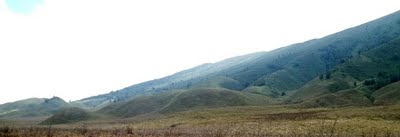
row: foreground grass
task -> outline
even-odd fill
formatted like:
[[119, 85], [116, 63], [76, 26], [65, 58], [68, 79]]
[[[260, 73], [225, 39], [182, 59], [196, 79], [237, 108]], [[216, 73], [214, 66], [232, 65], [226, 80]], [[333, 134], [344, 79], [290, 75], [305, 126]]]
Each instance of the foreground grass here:
[[0, 129], [0, 136], [10, 137], [29, 136], [35, 137], [44, 136], [60, 136], [64, 137], [69, 136], [91, 136], [96, 137], [107, 136], [111, 137], [118, 136], [184, 136], [205, 137], [212, 136], [216, 137], [231, 136], [239, 137], [246, 136], [317, 136], [325, 137], [349, 136], [365, 136], [400, 137], [400, 106], [355, 107], [337, 108], [328, 108], [300, 109], [277, 106], [275, 107], [234, 107], [218, 109], [207, 109], [183, 112], [167, 115], [158, 115], [155, 117], [143, 117], [127, 119], [98, 121], [94, 121], [65, 125], [41, 126], [28, 126], [15, 125], [11, 128], [6, 125]]

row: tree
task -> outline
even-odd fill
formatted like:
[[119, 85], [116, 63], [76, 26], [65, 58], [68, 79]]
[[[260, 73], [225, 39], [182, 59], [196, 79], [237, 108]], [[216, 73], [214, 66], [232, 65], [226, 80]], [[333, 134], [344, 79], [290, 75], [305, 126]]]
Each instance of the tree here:
[[399, 80], [398, 76], [394, 75], [391, 75], [390, 79], [390, 83], [394, 83], [399, 81]]
[[186, 88], [190, 88], [192, 84], [192, 82], [188, 82], [186, 86]]
[[379, 72], [377, 76], [379, 80], [380, 79], [383, 79], [388, 76], [386, 75], [389, 73], [385, 72]]
[[398, 55], [394, 55], [391, 59], [393, 61], [399, 61], [400, 59], [400, 57]]
[[364, 85], [368, 86], [371, 85], [372, 85], [376, 83], [374, 79], [369, 79], [371, 80], [366, 80], [364, 81]]
[[332, 73], [328, 72], [326, 74], [326, 79], [330, 79], [331, 78], [331, 74]]
[[400, 66], [398, 69], [398, 78], [400, 81]]

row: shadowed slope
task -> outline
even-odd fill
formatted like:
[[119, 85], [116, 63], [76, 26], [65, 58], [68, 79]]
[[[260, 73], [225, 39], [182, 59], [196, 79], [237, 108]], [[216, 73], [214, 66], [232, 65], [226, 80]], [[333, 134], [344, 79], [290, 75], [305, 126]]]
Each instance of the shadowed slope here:
[[384, 87], [378, 90], [371, 95], [375, 98], [374, 104], [400, 104], [400, 82], [396, 82], [396, 83], [391, 84]]
[[[326, 78], [326, 74], [322, 78], [316, 78], [301, 88], [290, 98], [285, 102], [290, 103], [298, 103], [307, 102], [308, 106], [318, 106], [318, 104], [334, 105], [338, 104], [335, 102], [342, 102], [342, 105], [362, 105], [374, 103], [377, 104], [394, 104], [400, 100], [397, 96], [396, 87], [399, 86], [395, 84], [389, 85], [389, 84], [400, 80], [400, 59], [399, 55], [400, 51], [400, 37], [395, 39], [369, 51], [358, 55], [346, 61], [342, 64], [329, 71], [330, 78]], [[360, 102], [350, 102], [344, 103], [340, 100], [344, 98], [354, 99]], [[338, 101], [328, 101], [326, 102], [320, 101], [330, 95], [334, 95], [329, 98], [334, 98]], [[357, 94], [350, 94], [346, 96], [339, 95], [339, 93], [343, 93], [348, 91], [356, 91]], [[369, 101], [369, 103], [364, 102], [366, 97]], [[309, 104], [313, 101], [317, 101], [313, 105]], [[358, 100], [360, 98], [364, 98], [365, 99]]]
[[51, 117], [40, 123], [43, 124], [47, 125], [50, 124], [65, 124], [72, 123], [89, 120], [97, 118], [99, 118], [99, 116], [93, 113], [87, 111], [80, 108], [74, 107], [70, 107], [72, 108], [66, 108], [62, 109], [56, 113]]

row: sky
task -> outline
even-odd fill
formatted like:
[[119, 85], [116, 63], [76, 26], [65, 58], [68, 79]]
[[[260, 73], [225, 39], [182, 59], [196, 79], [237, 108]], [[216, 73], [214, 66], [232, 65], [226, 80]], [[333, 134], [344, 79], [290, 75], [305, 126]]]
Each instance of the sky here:
[[68, 101], [75, 100], [116, 90], [138, 83], [162, 77], [205, 63], [216, 62], [231, 57], [261, 51], [269, 51], [283, 46], [325, 36], [375, 19], [399, 10], [400, 0], [303, 0], [299, 1], [291, 0], [268, 1], [264, 0], [0, 0], [0, 103], [35, 97], [46, 98], [58, 96]]

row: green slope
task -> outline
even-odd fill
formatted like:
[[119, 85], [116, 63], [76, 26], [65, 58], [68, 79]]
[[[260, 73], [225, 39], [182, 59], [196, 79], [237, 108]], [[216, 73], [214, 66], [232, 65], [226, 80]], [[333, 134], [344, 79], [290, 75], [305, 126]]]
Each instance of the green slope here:
[[49, 116], [56, 112], [60, 109], [69, 106], [69, 104], [60, 98], [58, 97], [54, 97], [49, 99], [34, 98], [18, 101], [4, 104], [0, 105], [0, 118], [13, 118], [32, 117]]
[[29, 98], [31, 99], [27, 99], [13, 102], [0, 105], [0, 110], [1, 114], [6, 114], [7, 112], [16, 111], [18, 109], [24, 109], [33, 106], [38, 105], [44, 102], [45, 99], [39, 98]]
[[312, 98], [300, 103], [298, 103], [294, 106], [305, 107], [331, 107], [335, 106], [339, 107], [348, 106], [357, 106], [362, 105], [360, 106], [370, 105], [371, 103], [369, 99], [365, 96], [364, 96], [362, 92], [355, 90], [350, 89], [348, 90], [344, 90], [334, 93], [329, 93], [325, 94]]
[[176, 95], [180, 93], [181, 92], [176, 91], [174, 92], [162, 93], [155, 95], [144, 95], [138, 96], [131, 100], [126, 102], [117, 102], [109, 105], [103, 108], [98, 111], [100, 113], [116, 116], [121, 117], [129, 117], [144, 114], [158, 111], [172, 100]]
[[226, 89], [216, 88], [198, 88], [182, 91], [177, 91], [152, 95], [139, 96], [127, 102], [122, 102], [113, 104], [106, 107], [97, 112], [112, 115], [120, 117], [130, 117], [139, 115], [143, 114], [156, 113], [170, 113], [194, 109], [211, 108], [217, 108], [231, 106], [261, 105], [269, 104], [274, 103], [267, 100], [269, 99], [263, 96], [239, 92]]
[[[358, 92], [358, 95], [348, 95], [348, 98], [358, 99], [362, 96], [369, 99], [369, 104], [373, 103], [378, 104], [392, 104], [399, 100], [396, 95], [397, 95], [396, 88], [397, 84], [389, 85], [389, 84], [400, 80], [400, 58], [398, 58], [400, 51], [400, 37], [390, 41], [378, 47], [356, 56], [339, 65], [330, 71], [331, 77], [330, 79], [322, 79], [316, 78], [301, 88], [290, 98], [285, 103], [300, 103], [307, 102], [310, 107], [310, 100], [316, 100], [331, 95], [335, 95], [337, 100], [344, 98], [343, 96], [337, 96], [338, 94], [352, 89]], [[361, 102], [348, 102], [341, 105], [367, 104], [364, 100], [358, 100]], [[332, 101], [324, 102], [325, 103], [335, 105]], [[314, 102], [314, 105], [318, 105], [320, 102]], [[391, 98], [386, 100], [385, 98]]]
[[226, 89], [210, 88], [205, 88], [203, 89], [194, 89], [179, 93], [178, 95], [165, 106], [164, 106], [160, 112], [164, 113], [173, 112], [183, 111], [187, 110], [203, 108], [217, 108], [229, 106], [238, 106], [265, 105], [273, 103], [267, 99], [269, 98], [263, 96], [239, 92]]
[[228, 77], [220, 76], [218, 76], [213, 78], [205, 81], [200, 82], [190, 87], [193, 88], [224, 88], [232, 90], [241, 90], [245, 88], [245, 86], [238, 81]]
[[[230, 58], [219, 62], [206, 64], [190, 69], [162, 78], [138, 84], [107, 94], [87, 98], [73, 103], [84, 107], [97, 109], [116, 101], [127, 101], [139, 95], [148, 94], [154, 94], [176, 90], [183, 90], [195, 87], [220, 87], [254, 93], [254, 92], [267, 95], [276, 94], [290, 94], [305, 85], [319, 75], [332, 70], [337, 66], [350, 59], [357, 58], [359, 54], [366, 55], [365, 53], [378, 48], [386, 43], [395, 39], [400, 35], [400, 11], [356, 27], [345, 30], [322, 38], [291, 45], [286, 47], [267, 52], [261, 52]], [[349, 75], [360, 81], [365, 78], [376, 74], [369, 74], [369, 69], [365, 73], [354, 74]], [[367, 67], [367, 66], [360, 64], [360, 67]]]
[[83, 109], [75, 107], [71, 107], [67, 108], [64, 108], [55, 113], [54, 115], [39, 124], [49, 125], [56, 124], [66, 124], [78, 122], [83, 121], [92, 120], [101, 118], [101, 116], [92, 112], [89, 112]]
[[396, 82], [396, 83], [391, 84], [384, 87], [374, 92], [372, 95], [375, 98], [374, 103], [375, 104], [379, 104], [379, 105], [383, 104], [386, 105], [391, 104], [389, 105], [396, 104], [400, 104], [400, 82]]

